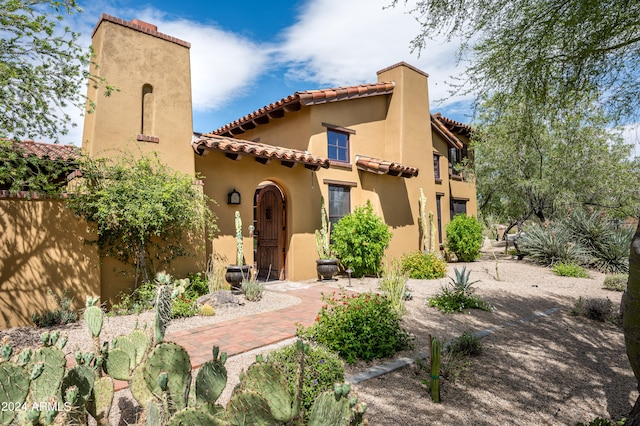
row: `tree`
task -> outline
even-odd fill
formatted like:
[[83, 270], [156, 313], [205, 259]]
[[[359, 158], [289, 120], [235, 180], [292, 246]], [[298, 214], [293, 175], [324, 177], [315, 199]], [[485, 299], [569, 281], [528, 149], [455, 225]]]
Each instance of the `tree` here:
[[604, 115], [590, 99], [585, 99], [581, 108], [564, 111], [557, 110], [551, 118], [518, 99], [510, 101], [498, 93], [481, 102], [482, 107], [474, 126], [477, 130], [473, 137], [474, 165], [480, 212], [484, 215], [491, 215], [509, 223], [509, 227], [518, 226], [531, 217], [536, 217], [543, 222], [558, 213], [564, 214], [567, 209], [585, 207], [605, 210], [612, 215], [623, 218], [640, 213], [640, 160], [630, 158], [631, 147], [607, 127]]
[[[82, 12], [75, 0], [4, 0], [0, 4], [0, 91], [0, 137], [11, 137], [17, 139], [43, 136], [55, 140], [67, 133], [71, 119], [65, 109], [71, 105], [84, 110], [87, 99], [79, 90], [86, 85], [87, 79], [93, 84], [99, 84], [101, 80], [89, 74], [88, 67], [91, 57], [90, 51], [83, 49], [78, 42], [80, 34], [71, 31], [69, 27], [59, 28], [65, 14], [69, 15]], [[109, 95], [115, 88], [106, 85], [105, 94]]]
[[206, 228], [210, 236], [217, 230], [214, 213], [206, 205], [210, 200], [195, 187], [192, 176], [176, 172], [160, 162], [157, 157], [143, 157], [137, 160], [128, 157], [113, 161], [84, 159], [81, 165], [82, 181], [76, 189], [76, 195], [69, 200], [69, 207], [76, 213], [97, 226], [98, 244], [103, 255], [109, 255], [135, 267], [136, 283], [149, 281], [160, 267], [166, 267], [174, 258], [188, 254], [184, 249], [184, 236], [189, 233], [202, 233]]
[[[445, 34], [449, 38], [462, 37], [461, 57], [471, 52], [471, 64], [464, 75], [462, 90], [478, 93], [502, 93], [507, 104], [520, 101], [549, 117], [559, 107], [567, 111], [574, 105], [576, 111], [583, 94], [594, 95], [612, 120], [622, 122], [638, 117], [640, 103], [640, 22], [637, 18], [640, 14], [640, 3], [623, 0], [454, 0], [450, 1], [430, 0], [418, 0], [412, 12], [422, 24], [422, 31], [412, 43], [414, 48], [421, 49], [426, 38]], [[640, 227], [632, 242], [629, 268], [630, 272], [624, 305], [624, 330], [628, 357], [640, 386], [640, 255]], [[636, 402], [626, 425], [640, 425], [640, 397]]]

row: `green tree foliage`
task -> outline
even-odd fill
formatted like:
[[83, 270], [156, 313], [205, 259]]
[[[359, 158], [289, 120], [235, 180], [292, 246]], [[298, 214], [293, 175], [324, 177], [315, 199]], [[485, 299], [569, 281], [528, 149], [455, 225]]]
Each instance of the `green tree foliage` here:
[[187, 255], [184, 242], [189, 233], [201, 233], [206, 228], [210, 234], [216, 231], [215, 217], [207, 205], [208, 199], [194, 186], [193, 177], [174, 171], [159, 161], [157, 157], [143, 157], [137, 160], [125, 158], [112, 162], [104, 160], [86, 160], [82, 165], [83, 181], [77, 191], [77, 195], [70, 199], [69, 206], [79, 215], [97, 225], [99, 247], [101, 251], [136, 267], [136, 282], [149, 280], [155, 275], [155, 271], [166, 266], [175, 257]]
[[365, 206], [357, 207], [354, 212], [343, 217], [332, 230], [331, 237], [333, 241], [331, 246], [332, 250], [338, 257], [343, 265], [353, 270], [353, 277], [360, 277], [366, 274], [376, 275], [380, 270], [382, 258], [385, 250], [388, 246], [392, 235], [388, 227], [381, 218], [374, 213], [371, 202], [367, 201]]
[[[69, 28], [60, 26], [64, 16], [82, 12], [76, 0], [5, 0], [0, 3], [0, 91], [0, 136], [19, 139], [42, 136], [57, 140], [59, 136], [67, 133], [71, 119], [64, 109], [70, 105], [84, 110], [86, 98], [80, 91], [90, 77], [93, 85], [102, 82], [89, 74], [88, 69], [92, 54], [80, 46], [78, 41], [80, 35]], [[107, 85], [105, 94], [110, 94], [113, 88]]]
[[0, 189], [9, 190], [13, 195], [19, 191], [25, 191], [51, 196], [59, 195], [66, 187], [67, 177], [77, 166], [76, 159], [72, 158], [65, 161], [38, 157], [25, 151], [23, 146], [10, 140], [0, 140]]
[[512, 225], [518, 224], [534, 216], [543, 221], [568, 208], [585, 207], [599, 207], [620, 218], [640, 213], [640, 159], [630, 157], [631, 147], [609, 129], [603, 113], [590, 98], [583, 99], [578, 109], [556, 110], [553, 118], [545, 111], [538, 110], [520, 99], [510, 100], [506, 95], [498, 94], [483, 101], [476, 126], [478, 131], [474, 136], [474, 164], [480, 210], [483, 216], [492, 215]]
[[483, 239], [482, 230], [482, 226], [475, 217], [459, 214], [447, 225], [446, 229], [447, 247], [455, 254], [459, 261], [466, 262], [471, 262], [475, 260], [479, 257]]

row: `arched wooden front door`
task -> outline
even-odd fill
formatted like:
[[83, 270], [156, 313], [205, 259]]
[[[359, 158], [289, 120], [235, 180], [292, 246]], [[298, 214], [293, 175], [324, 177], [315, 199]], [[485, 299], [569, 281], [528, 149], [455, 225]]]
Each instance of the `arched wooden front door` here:
[[285, 251], [284, 243], [285, 241], [285, 208], [283, 197], [281, 192], [275, 185], [271, 184], [261, 189], [257, 198], [256, 226], [257, 236], [256, 262], [257, 264], [258, 278], [273, 280], [284, 279]]

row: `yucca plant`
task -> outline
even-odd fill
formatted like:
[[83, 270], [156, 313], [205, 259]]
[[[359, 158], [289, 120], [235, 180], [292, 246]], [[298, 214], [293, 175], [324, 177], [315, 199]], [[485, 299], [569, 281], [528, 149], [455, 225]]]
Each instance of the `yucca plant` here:
[[581, 265], [588, 263], [590, 257], [588, 252], [583, 245], [574, 238], [572, 233], [561, 223], [549, 225], [546, 229], [538, 225], [534, 225], [527, 229], [527, 233], [522, 236], [522, 245], [523, 249], [534, 262], [546, 266], [550, 266], [559, 262], [570, 263]]
[[472, 285], [480, 281], [481, 280], [470, 281], [470, 275], [471, 271], [466, 271], [466, 266], [463, 266], [461, 271], [454, 267], [455, 278], [449, 276], [451, 285], [455, 292], [458, 292], [464, 295], [468, 295], [473, 292]]
[[604, 239], [595, 245], [593, 251], [593, 259], [592, 266], [605, 273], [612, 273], [616, 274], [623, 273], [628, 273], [629, 269], [630, 244], [635, 230], [631, 227], [622, 227], [619, 229], [614, 229], [609, 232]]

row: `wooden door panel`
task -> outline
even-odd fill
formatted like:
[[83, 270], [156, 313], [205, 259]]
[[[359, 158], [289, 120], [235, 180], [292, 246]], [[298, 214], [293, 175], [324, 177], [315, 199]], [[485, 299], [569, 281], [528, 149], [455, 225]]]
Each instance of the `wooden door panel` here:
[[283, 201], [279, 190], [274, 186], [270, 185], [262, 189], [258, 196], [258, 202], [257, 227], [258, 233], [257, 262], [258, 274], [259, 278], [280, 279], [283, 268], [283, 226], [284, 222], [283, 211]]

